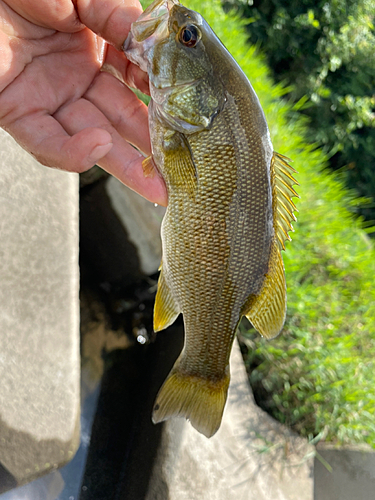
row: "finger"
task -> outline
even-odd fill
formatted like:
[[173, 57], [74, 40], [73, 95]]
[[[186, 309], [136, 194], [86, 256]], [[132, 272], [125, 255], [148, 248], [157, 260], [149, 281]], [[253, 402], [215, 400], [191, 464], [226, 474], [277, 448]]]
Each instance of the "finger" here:
[[47, 114], [43, 113], [35, 113], [16, 121], [7, 127], [7, 131], [16, 138], [17, 142], [37, 159], [41, 163], [45, 165], [63, 170], [80, 173], [86, 171], [98, 162], [102, 157], [106, 155], [113, 145], [112, 136], [108, 131], [100, 128], [90, 127], [80, 130], [77, 134], [70, 136], [58, 122], [54, 118]]
[[145, 157], [138, 155], [135, 149], [133, 155], [128, 154], [125, 157], [125, 150], [120, 143], [114, 139], [114, 151], [109, 153], [102, 159], [97, 162], [99, 166], [118, 179], [124, 184], [151, 202], [163, 206], [167, 206], [168, 202], [168, 197], [165, 183], [159, 174], [149, 177], [145, 177], [143, 172], [142, 163]]
[[106, 155], [97, 162], [102, 168], [116, 177], [126, 185], [152, 202], [162, 205], [167, 205], [167, 193], [165, 184], [162, 178], [158, 175], [146, 178], [143, 173], [142, 164], [144, 157], [133, 147], [127, 143], [108, 121], [107, 119], [95, 105], [86, 99], [81, 99], [65, 106], [58, 111], [55, 116], [67, 132], [72, 135], [76, 134], [93, 124], [106, 130], [112, 135], [113, 147]]
[[83, 23], [93, 31], [112, 44], [120, 50], [130, 30], [131, 23], [137, 20], [142, 11], [141, 5], [138, 0], [128, 0], [125, 2], [122, 0], [108, 0], [104, 2], [101, 0], [76, 0], [76, 7], [80, 18]]
[[149, 87], [149, 79], [147, 74], [134, 64], [127, 60], [124, 53], [117, 50], [113, 47], [109, 45], [107, 49], [104, 67], [119, 79], [123, 81], [132, 88], [136, 88], [148, 95], [150, 94]]
[[130, 86], [136, 88], [149, 95], [149, 88], [148, 75], [137, 66], [127, 60], [123, 52], [123, 44], [127, 37], [130, 31], [132, 22], [136, 21], [142, 12], [141, 6], [138, 0], [127, 0], [126, 4], [121, 0], [110, 0], [106, 3], [101, 0], [77, 0], [77, 8], [82, 22], [94, 32], [114, 46], [108, 45], [105, 64], [113, 69], [110, 71]]
[[151, 155], [151, 149], [148, 124], [148, 113], [147, 106], [139, 100], [131, 90], [110, 74], [102, 72], [95, 78], [94, 82], [84, 96], [102, 112], [117, 131], [124, 139], [134, 145], [147, 155]]
[[70, 0], [57, 0], [53, 1], [47, 0], [38, 0], [38, 2], [31, 0], [6, 0], [6, 2], [11, 8], [25, 19], [39, 26], [50, 28], [60, 31], [72, 33], [76, 32], [84, 28], [79, 18], [73, 2]]

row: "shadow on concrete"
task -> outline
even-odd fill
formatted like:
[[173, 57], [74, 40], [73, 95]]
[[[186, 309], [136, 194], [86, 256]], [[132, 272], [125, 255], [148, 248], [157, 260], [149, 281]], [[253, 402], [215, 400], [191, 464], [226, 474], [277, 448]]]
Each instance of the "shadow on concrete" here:
[[102, 380], [98, 405], [92, 429], [91, 441], [82, 484], [80, 500], [110, 500], [120, 498], [126, 500], [141, 500], [145, 498], [162, 432], [162, 425], [154, 425], [151, 421], [152, 408], [156, 394], [179, 353], [182, 347], [182, 326], [180, 325], [160, 334], [154, 342], [147, 346], [135, 345], [123, 351], [114, 351], [106, 358], [106, 367]]
[[[95, 300], [105, 308], [104, 316], [99, 314], [99, 321], [104, 322], [106, 329], [114, 331], [119, 337], [128, 336], [128, 345], [126, 349], [102, 350], [104, 365], [98, 402], [92, 428], [89, 448], [81, 486], [80, 500], [143, 500], [146, 495], [162, 433], [162, 425], [154, 425], [151, 420], [152, 408], [158, 390], [165, 379], [183, 346], [183, 328], [181, 318], [169, 329], [155, 336], [152, 328], [153, 306], [157, 276], [153, 280], [142, 275], [136, 250], [129, 240], [125, 229], [112, 209], [105, 187], [105, 179], [81, 189], [80, 208], [80, 260], [82, 292], [87, 305], [85, 315]], [[144, 332], [145, 345], [136, 341], [138, 331]], [[92, 315], [81, 320], [90, 323], [93, 319]], [[167, 486], [164, 500], [168, 499]]]

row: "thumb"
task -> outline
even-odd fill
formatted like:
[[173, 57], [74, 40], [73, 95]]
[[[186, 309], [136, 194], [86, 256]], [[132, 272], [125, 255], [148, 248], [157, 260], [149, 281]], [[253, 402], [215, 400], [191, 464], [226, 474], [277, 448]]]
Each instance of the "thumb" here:
[[76, 0], [76, 7], [80, 20], [90, 29], [120, 50], [130, 30], [132, 24], [139, 17], [142, 12], [142, 7], [138, 0], [109, 0], [105, 2], [101, 0]]

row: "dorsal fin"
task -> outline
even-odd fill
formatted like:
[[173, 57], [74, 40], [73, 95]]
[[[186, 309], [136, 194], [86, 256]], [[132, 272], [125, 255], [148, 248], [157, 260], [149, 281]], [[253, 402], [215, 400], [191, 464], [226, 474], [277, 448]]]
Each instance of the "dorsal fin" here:
[[297, 209], [291, 198], [299, 196], [293, 188], [293, 184], [300, 185], [292, 175], [297, 172], [288, 163], [290, 159], [278, 153], [274, 152], [271, 162], [271, 179], [273, 195], [273, 202], [274, 224], [275, 232], [280, 249], [285, 250], [285, 240], [291, 240], [288, 231], [294, 231], [292, 224], [296, 219], [293, 213]]

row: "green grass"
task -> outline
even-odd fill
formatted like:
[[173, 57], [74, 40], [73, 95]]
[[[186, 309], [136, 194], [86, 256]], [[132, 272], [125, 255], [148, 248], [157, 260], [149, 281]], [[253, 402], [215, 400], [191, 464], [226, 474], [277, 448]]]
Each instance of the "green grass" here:
[[375, 285], [375, 251], [359, 220], [355, 220], [348, 209], [359, 203], [344, 187], [340, 179], [325, 171], [326, 159], [322, 152], [305, 143], [306, 128], [300, 118], [291, 121], [286, 118], [291, 106], [281, 98], [286, 90], [271, 81], [267, 67], [254, 48], [247, 45], [242, 21], [224, 13], [218, 1], [186, 0], [184, 4], [202, 14], [239, 63], [251, 82], [259, 97], [267, 118], [275, 150], [293, 159], [293, 167], [298, 170], [299, 213], [292, 242], [287, 244], [287, 251], [283, 252], [288, 286], [288, 313], [284, 330], [277, 339], [267, 341], [259, 337], [245, 322], [241, 325], [240, 334], [251, 383], [256, 395], [262, 395], [262, 404], [275, 417], [303, 434], [311, 437], [320, 434], [327, 440], [338, 442], [367, 442], [375, 446]]

